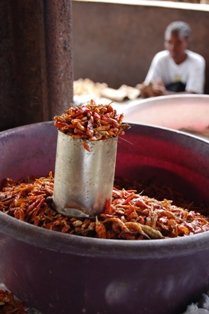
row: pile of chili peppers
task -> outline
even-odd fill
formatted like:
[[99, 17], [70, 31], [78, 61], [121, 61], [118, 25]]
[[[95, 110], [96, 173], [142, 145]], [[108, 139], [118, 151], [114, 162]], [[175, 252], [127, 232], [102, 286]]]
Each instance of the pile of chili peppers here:
[[27, 314], [28, 312], [26, 307], [24, 303], [21, 301], [15, 298], [15, 296], [10, 292], [6, 290], [2, 289], [0, 289], [0, 313], [3, 314]]
[[209, 218], [195, 211], [176, 206], [169, 200], [165, 199], [160, 201], [142, 194], [133, 189], [113, 188], [112, 201], [108, 204], [103, 212], [96, 217], [84, 218], [75, 218], [64, 216], [53, 209], [52, 202], [54, 180], [53, 175], [50, 171], [49, 176], [32, 179], [26, 181], [16, 182], [11, 179], [6, 179], [0, 192], [0, 211], [15, 218], [37, 226], [56, 231], [82, 236], [109, 239], [141, 240], [170, 238], [191, 235], [209, 230]]
[[55, 123], [56, 128], [64, 133], [69, 135], [74, 138], [93, 141], [102, 140], [109, 138], [118, 136], [124, 134], [124, 131], [128, 129], [128, 124], [122, 123], [123, 118], [123, 114], [117, 114], [116, 110], [114, 110], [111, 104], [103, 105], [104, 104], [98, 105], [92, 99], [88, 104], [79, 106], [72, 106], [63, 113], [62, 115], [54, 117]]

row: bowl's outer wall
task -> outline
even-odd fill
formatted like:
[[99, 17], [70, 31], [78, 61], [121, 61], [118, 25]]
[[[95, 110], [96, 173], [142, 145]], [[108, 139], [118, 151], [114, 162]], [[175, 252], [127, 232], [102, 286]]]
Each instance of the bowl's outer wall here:
[[0, 272], [7, 286], [26, 302], [48, 314], [66, 314], [70, 313], [74, 314], [83, 313], [94, 314], [98, 313], [105, 314], [114, 314], [118, 313], [131, 314], [137, 313], [142, 314], [178, 314], [182, 313], [187, 304], [191, 303], [200, 293], [208, 288], [209, 252], [198, 253], [194, 256], [183, 256], [176, 258], [170, 258], [139, 260], [132, 260], [105, 258], [83, 257], [70, 254], [58, 254], [54, 251], [41, 249], [10, 238], [3, 235], [1, 239], [1, 252], [3, 252], [3, 259], [0, 264]]
[[[119, 313], [128, 314], [136, 313], [149, 314], [180, 314], [188, 303], [208, 288], [209, 268], [209, 249], [178, 256], [163, 255], [156, 258], [145, 258], [137, 252], [139, 258], [135, 258], [135, 253], [127, 259], [124, 249], [124, 258], [108, 255], [101, 258], [98, 253], [86, 256], [83, 250], [81, 255], [61, 250], [57, 251], [40, 245], [36, 239], [31, 243], [2, 231], [0, 239], [0, 278], [14, 293], [25, 301], [46, 313], [55, 314], [82, 313], [97, 314], [115, 314]], [[201, 198], [208, 202], [207, 188], [209, 180], [209, 146], [207, 142], [182, 134], [162, 129], [147, 126], [133, 125], [124, 138], [119, 139], [116, 175], [131, 180], [146, 176], [150, 179], [156, 179], [167, 180], [187, 193], [192, 192], [191, 198]], [[56, 131], [50, 122], [22, 127], [0, 133], [0, 181], [6, 177], [11, 177], [16, 179], [32, 175], [37, 176], [45, 175], [54, 168], [56, 145]], [[0, 221], [0, 226], [4, 230], [3, 226], [4, 220]], [[120, 241], [116, 241], [113, 245], [118, 246]]]

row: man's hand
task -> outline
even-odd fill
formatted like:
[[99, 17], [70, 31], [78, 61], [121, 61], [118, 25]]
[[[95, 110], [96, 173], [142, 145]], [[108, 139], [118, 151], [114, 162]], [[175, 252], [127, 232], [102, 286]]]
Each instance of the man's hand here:
[[155, 83], [151, 83], [147, 84], [143, 83], [142, 84], [138, 84], [137, 87], [140, 91], [141, 96], [145, 98], [150, 97], [152, 97], [166, 95], [167, 93], [166, 89], [163, 82], [161, 81], [156, 81]]
[[152, 84], [152, 89], [154, 96], [161, 96], [166, 94], [166, 89], [164, 83], [160, 80], [158, 81], [157, 81], [153, 83]]

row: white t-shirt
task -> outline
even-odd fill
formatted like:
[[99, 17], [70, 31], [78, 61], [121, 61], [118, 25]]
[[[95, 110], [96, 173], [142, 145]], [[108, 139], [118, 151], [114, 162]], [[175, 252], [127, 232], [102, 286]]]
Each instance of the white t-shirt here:
[[162, 80], [165, 85], [176, 82], [180, 81], [186, 84], [185, 91], [189, 92], [200, 93], [204, 93], [205, 73], [205, 59], [200, 55], [187, 49], [187, 58], [181, 64], [177, 65], [172, 58], [167, 50], [164, 50], [157, 53], [154, 57], [147, 75], [145, 79], [146, 84], [157, 81]]

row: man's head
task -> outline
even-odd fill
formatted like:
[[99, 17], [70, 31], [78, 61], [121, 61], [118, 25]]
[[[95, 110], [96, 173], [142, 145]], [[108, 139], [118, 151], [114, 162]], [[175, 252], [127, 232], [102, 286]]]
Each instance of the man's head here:
[[191, 36], [191, 30], [190, 26], [186, 23], [181, 21], [175, 21], [168, 25], [165, 31], [165, 47], [169, 52], [171, 56], [177, 64], [179, 64], [185, 60], [186, 56], [186, 49], [188, 48], [189, 40]]

